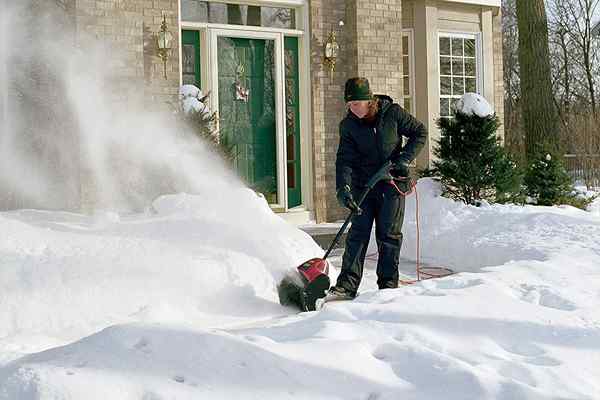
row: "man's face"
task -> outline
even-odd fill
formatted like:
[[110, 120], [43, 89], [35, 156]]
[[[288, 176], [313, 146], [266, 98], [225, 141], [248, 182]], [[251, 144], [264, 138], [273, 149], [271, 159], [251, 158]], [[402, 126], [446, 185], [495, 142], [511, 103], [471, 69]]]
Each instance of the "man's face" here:
[[354, 100], [356, 101], [352, 101], [348, 102], [350, 110], [359, 118], [364, 118], [367, 114], [369, 109], [369, 105], [370, 101], [366, 100]]

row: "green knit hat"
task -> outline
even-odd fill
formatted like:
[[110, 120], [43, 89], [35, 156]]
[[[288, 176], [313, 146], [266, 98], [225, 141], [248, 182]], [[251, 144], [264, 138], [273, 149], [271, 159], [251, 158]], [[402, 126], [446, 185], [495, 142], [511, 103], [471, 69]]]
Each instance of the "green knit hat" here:
[[347, 80], [345, 86], [344, 98], [346, 102], [358, 100], [370, 100], [373, 98], [373, 94], [370, 88], [368, 79], [361, 77], [355, 77]]

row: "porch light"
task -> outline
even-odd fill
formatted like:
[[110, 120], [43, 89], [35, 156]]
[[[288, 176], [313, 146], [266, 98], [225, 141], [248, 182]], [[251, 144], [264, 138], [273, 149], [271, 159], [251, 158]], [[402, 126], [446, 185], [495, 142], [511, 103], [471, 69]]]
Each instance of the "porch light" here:
[[163, 20], [160, 31], [157, 34], [158, 54], [159, 58], [163, 61], [164, 69], [164, 78], [167, 79], [167, 59], [168, 61], [170, 51], [172, 48], [173, 35], [168, 29], [166, 21], [166, 15], [163, 15]]
[[[330, 32], [328, 39], [325, 44], [324, 51], [325, 52], [324, 61], [332, 74], [335, 69], [336, 62], [339, 55], [339, 51], [340, 47], [337, 41], [335, 29]], [[344, 21], [339, 21], [340, 28], [344, 26]]]

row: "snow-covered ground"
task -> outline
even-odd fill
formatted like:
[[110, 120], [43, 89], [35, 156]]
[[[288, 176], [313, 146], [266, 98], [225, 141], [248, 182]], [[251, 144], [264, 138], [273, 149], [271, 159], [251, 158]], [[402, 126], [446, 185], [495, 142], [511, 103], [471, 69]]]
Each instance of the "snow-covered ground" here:
[[[435, 183], [422, 179], [418, 185], [422, 258], [425, 264], [452, 267], [458, 274], [386, 291], [375, 290], [375, 249], [372, 245], [360, 296], [353, 302], [329, 304], [320, 312], [298, 314], [278, 305], [275, 285], [288, 269], [322, 252], [306, 234], [280, 220], [260, 197], [243, 188], [206, 196], [175, 195], [159, 198], [148, 213], [132, 215], [97, 212], [94, 216], [25, 210], [0, 214], [0, 399], [137, 399], [348, 399], [367, 400], [400, 399], [600, 399], [600, 200], [586, 212], [569, 207], [500, 206], [468, 207], [440, 197]], [[415, 196], [407, 201], [402, 271], [410, 276], [415, 255]], [[339, 266], [339, 256], [331, 260]]]

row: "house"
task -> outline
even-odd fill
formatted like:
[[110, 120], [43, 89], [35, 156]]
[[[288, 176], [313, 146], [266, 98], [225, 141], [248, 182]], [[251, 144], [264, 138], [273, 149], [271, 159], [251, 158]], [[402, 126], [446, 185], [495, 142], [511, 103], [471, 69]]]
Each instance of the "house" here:
[[600, 36], [600, 20], [592, 29], [592, 36]]
[[[466, 91], [481, 93], [503, 118], [501, 0], [103, 0], [56, 0], [71, 17], [76, 37], [85, 32], [119, 47], [129, 61], [117, 70], [124, 85], [143, 85], [146, 97], [157, 104], [176, 97], [180, 84], [191, 83], [210, 93], [210, 106], [219, 113], [221, 134], [238, 142], [236, 166], [240, 175], [264, 194], [272, 208], [286, 219], [299, 223], [314, 220], [318, 222], [338, 220], [345, 214], [335, 200], [335, 158], [338, 142], [338, 125], [345, 112], [343, 89], [347, 77], [367, 76], [375, 93], [387, 93], [428, 126], [431, 140], [414, 165], [420, 169], [429, 165], [435, 140], [439, 135], [435, 122], [437, 118], [449, 115], [452, 105]], [[162, 59], [156, 49], [156, 38], [163, 25], [173, 36], [171, 48]]]

